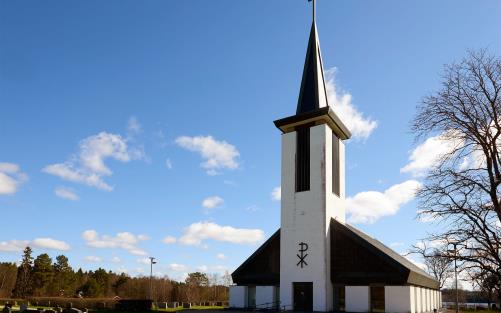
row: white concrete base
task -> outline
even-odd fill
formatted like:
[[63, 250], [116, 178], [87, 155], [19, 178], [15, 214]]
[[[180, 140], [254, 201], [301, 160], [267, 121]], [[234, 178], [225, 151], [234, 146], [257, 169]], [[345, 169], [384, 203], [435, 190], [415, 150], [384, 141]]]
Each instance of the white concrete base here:
[[369, 292], [369, 286], [346, 286], [345, 293], [345, 307], [346, 305], [345, 312], [369, 312], [370, 310], [369, 301], [370, 303]]
[[275, 287], [273, 286], [256, 286], [256, 308], [270, 308], [274, 305], [275, 299]]
[[385, 312], [392, 313], [402, 313], [407, 312], [411, 313], [412, 311], [413, 305], [412, 301], [414, 297], [411, 293], [411, 286], [385, 286]]
[[229, 306], [232, 308], [245, 308], [247, 303], [247, 287], [245, 286], [230, 286], [229, 289]]

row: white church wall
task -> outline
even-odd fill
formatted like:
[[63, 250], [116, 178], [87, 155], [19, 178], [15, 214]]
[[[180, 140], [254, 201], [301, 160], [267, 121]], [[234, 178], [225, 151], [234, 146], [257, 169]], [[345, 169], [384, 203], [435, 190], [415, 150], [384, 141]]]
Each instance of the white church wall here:
[[416, 313], [416, 303], [417, 301], [415, 295], [415, 288], [414, 286], [410, 286], [410, 313]]
[[[293, 303], [293, 282], [313, 282], [313, 311], [330, 311], [332, 307], [332, 288], [328, 271], [330, 264], [328, 250], [329, 242], [327, 237], [325, 201], [325, 176], [326, 150], [331, 148], [326, 146], [326, 137], [328, 126], [324, 125], [318, 125], [310, 128], [310, 190], [296, 193], [295, 188], [295, 166], [296, 132], [287, 133], [282, 135], [282, 168], [281, 235], [281, 258], [280, 293], [281, 305], [291, 310]], [[308, 255], [305, 261], [309, 264], [303, 268], [297, 266], [298, 260], [297, 253], [301, 242], [308, 243]]]
[[245, 286], [230, 286], [229, 289], [229, 306], [233, 308], [242, 308], [246, 307], [247, 301], [247, 287]]
[[422, 302], [421, 289], [423, 288], [418, 287], [414, 287], [415, 297], [415, 313], [421, 313], [423, 312], [422, 307]]
[[433, 312], [434, 307], [435, 309], [433, 298], [433, 291], [432, 289], [428, 289], [429, 291], [429, 304], [430, 302], [429, 308], [430, 312]]
[[421, 305], [421, 312], [427, 312], [426, 301], [426, 293], [425, 288], [421, 288], [420, 286], [421, 295], [420, 299]]
[[433, 313], [433, 310], [437, 308], [437, 299], [436, 294], [437, 294], [435, 290], [430, 290], [431, 304], [431, 308], [430, 308]]
[[369, 295], [369, 286], [346, 286], [345, 293], [345, 312], [369, 312], [370, 310], [369, 304], [370, 300]]
[[422, 288], [422, 312], [429, 312], [427, 297], [427, 290], [426, 288]]
[[272, 307], [275, 300], [274, 301], [275, 287], [273, 286], [256, 286], [256, 307], [259, 308], [268, 308]]
[[411, 293], [411, 286], [385, 286], [385, 312], [398, 313], [404, 313], [411, 312], [412, 308]]
[[439, 291], [437, 290], [432, 291], [434, 292], [434, 309], [438, 309], [437, 310], [440, 308], [439, 301]]
[[325, 165], [326, 185], [325, 183], [326, 191], [326, 213], [327, 217], [326, 222], [330, 223], [330, 218], [333, 218], [344, 224], [345, 222], [345, 206], [346, 208], [345, 199], [345, 146], [343, 141], [339, 140], [339, 171], [340, 194], [339, 196], [332, 192], [332, 186], [333, 182], [332, 171], [332, 131], [329, 127], [325, 127], [326, 135], [326, 158]]
[[426, 312], [431, 312], [431, 293], [430, 289], [426, 288], [425, 289], [425, 296], [426, 308]]

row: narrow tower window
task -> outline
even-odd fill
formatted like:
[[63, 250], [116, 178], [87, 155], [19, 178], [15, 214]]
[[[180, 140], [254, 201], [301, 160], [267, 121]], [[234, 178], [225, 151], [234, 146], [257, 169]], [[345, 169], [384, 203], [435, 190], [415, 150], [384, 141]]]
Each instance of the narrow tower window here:
[[336, 136], [333, 131], [332, 136], [332, 192], [338, 196], [340, 196], [340, 170], [339, 149], [339, 140], [337, 136]]
[[303, 127], [296, 129], [297, 138], [296, 145], [296, 192], [306, 191], [310, 189], [310, 127]]

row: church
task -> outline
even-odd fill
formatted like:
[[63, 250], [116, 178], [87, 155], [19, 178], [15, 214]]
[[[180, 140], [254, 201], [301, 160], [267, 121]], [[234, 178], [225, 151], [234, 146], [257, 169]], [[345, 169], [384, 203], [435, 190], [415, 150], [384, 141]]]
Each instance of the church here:
[[232, 274], [234, 285], [230, 287], [230, 308], [277, 309], [288, 311], [403, 312], [415, 313], [430, 312], [441, 309], [441, 295], [438, 282], [417, 266], [375, 239], [345, 222], [345, 150], [344, 141], [350, 138], [350, 131], [329, 105], [315, 17], [315, 7], [308, 44], [296, 114], [273, 122], [281, 132], [281, 227], [244, 262]]

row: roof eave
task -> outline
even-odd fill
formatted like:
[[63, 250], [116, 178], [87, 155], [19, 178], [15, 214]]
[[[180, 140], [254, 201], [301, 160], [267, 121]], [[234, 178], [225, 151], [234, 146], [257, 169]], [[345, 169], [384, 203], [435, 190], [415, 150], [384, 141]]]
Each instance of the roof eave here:
[[274, 121], [275, 126], [280, 129], [284, 133], [286, 133], [294, 131], [296, 127], [302, 125], [310, 123], [314, 123], [317, 125], [324, 124], [328, 124], [340, 139], [345, 140], [349, 139], [351, 137], [351, 133], [346, 126], [337, 115], [330, 107], [325, 107], [314, 110], [298, 114]]

